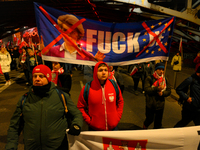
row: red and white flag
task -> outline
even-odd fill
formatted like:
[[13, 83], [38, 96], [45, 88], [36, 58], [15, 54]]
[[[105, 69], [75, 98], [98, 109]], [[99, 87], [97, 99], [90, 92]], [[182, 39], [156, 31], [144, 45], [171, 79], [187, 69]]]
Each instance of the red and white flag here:
[[182, 37], [181, 37], [179, 45], [179, 53], [180, 51], [182, 62], [183, 60], [183, 54], [182, 41]]
[[179, 50], [181, 54], [182, 52], [182, 39], [181, 37], [179, 45]]
[[135, 65], [130, 73], [130, 76], [134, 75], [138, 70], [138, 69]]
[[1, 67], [1, 64], [0, 67], [0, 74], [4, 75], [3, 74]]

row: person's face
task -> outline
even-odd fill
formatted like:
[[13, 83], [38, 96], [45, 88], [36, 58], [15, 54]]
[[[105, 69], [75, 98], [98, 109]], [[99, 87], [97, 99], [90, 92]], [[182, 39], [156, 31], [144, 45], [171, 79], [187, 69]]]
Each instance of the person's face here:
[[[68, 34], [68, 36], [77, 41], [79, 37], [79, 33], [77, 28], [76, 27], [73, 31]], [[66, 32], [71, 26], [71, 25], [66, 23], [62, 23], [61, 28], [63, 32]], [[64, 40], [65, 41], [66, 41], [65, 37]]]
[[109, 66], [109, 71], [113, 71], [113, 66]]
[[48, 81], [46, 77], [43, 73], [34, 73], [32, 78], [33, 80], [33, 86], [43, 86], [48, 84]]
[[102, 66], [100, 67], [99, 67], [97, 72], [97, 76], [101, 84], [103, 84], [108, 77], [108, 70], [107, 66]]
[[175, 54], [178, 56], [179, 54], [180, 53]]
[[60, 63], [56, 62], [52, 62], [52, 66], [54, 71], [56, 71], [60, 69], [61, 68]]
[[26, 53], [26, 50], [24, 49], [21, 50], [23, 51], [21, 52]]
[[1, 52], [4, 53], [5, 49], [3, 48], [1, 48]]
[[200, 77], [200, 73], [196, 73], [197, 76]]
[[159, 69], [156, 70], [157, 74], [160, 76], [164, 73], [164, 69], [159, 68]]
[[29, 53], [30, 56], [33, 56], [34, 54], [33, 50], [32, 52], [31, 50]]

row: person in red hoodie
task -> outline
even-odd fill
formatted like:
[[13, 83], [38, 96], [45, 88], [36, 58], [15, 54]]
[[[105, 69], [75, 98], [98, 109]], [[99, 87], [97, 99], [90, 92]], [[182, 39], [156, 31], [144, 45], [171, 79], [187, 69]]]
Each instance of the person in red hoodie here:
[[104, 62], [100, 61], [95, 65], [93, 75], [93, 81], [91, 82], [87, 101], [84, 98], [85, 85], [82, 89], [80, 93], [77, 106], [78, 108], [82, 113], [82, 115], [85, 121], [88, 125], [90, 131], [102, 131], [113, 130], [117, 130], [117, 126], [120, 120], [122, 115], [124, 102], [120, 88], [118, 87], [119, 91], [118, 98], [117, 97], [117, 93], [112, 83], [108, 78], [108, 73], [109, 69], [108, 65]]

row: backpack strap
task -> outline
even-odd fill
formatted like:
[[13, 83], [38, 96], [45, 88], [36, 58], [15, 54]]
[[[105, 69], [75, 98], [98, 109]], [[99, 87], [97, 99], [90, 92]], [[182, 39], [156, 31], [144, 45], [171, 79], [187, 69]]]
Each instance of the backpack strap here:
[[[88, 99], [89, 91], [91, 84], [92, 81], [91, 81], [89, 82], [88, 82], [85, 84], [84, 93], [83, 92], [84, 99], [88, 105]], [[108, 80], [113, 84], [113, 85], [115, 89], [116, 93], [116, 97], [118, 101], [119, 98], [119, 91], [117, 83], [113, 80], [111, 79]]]
[[25, 93], [22, 97], [20, 101], [21, 101], [21, 108], [22, 110], [25, 104], [25, 102], [28, 96], [29, 92]]
[[116, 97], [118, 101], [119, 98], [119, 91], [117, 83], [113, 80], [111, 79], [108, 80], [113, 84], [113, 85], [115, 89], [116, 93]]
[[60, 98], [60, 101], [61, 99], [64, 106], [65, 111], [66, 115], [68, 111], [67, 106], [67, 101], [65, 95], [63, 91], [56, 88], [56, 90]]
[[88, 81], [85, 85], [84, 92], [83, 97], [84, 95], [84, 99], [88, 105], [88, 99], [89, 91], [91, 84], [92, 81], [89, 82]]

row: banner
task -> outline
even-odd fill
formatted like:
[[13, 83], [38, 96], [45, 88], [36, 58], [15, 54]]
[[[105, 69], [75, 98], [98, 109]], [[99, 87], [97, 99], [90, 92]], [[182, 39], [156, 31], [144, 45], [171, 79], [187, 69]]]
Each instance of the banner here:
[[78, 136], [73, 136], [69, 134], [68, 135], [70, 150], [198, 150], [200, 149], [199, 145], [200, 139], [200, 126], [193, 126], [195, 127], [173, 128], [163, 129], [141, 130], [114, 131], [84, 131]]
[[56, 61], [76, 64], [91, 65], [95, 65], [97, 60], [102, 60], [107, 63], [111, 65], [126, 65], [156, 60], [160, 59], [164, 60], [168, 60], [175, 19], [174, 17], [170, 17], [165, 19], [148, 21], [144, 22], [122, 23], [109, 23], [96, 21], [85, 18], [67, 13], [44, 5], [38, 3], [34, 3], [36, 20], [38, 29], [39, 35], [43, 37], [44, 45], [45, 48], [42, 51], [42, 59], [50, 61]]

